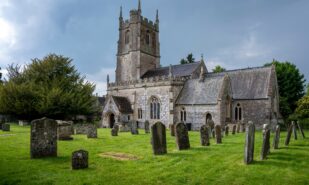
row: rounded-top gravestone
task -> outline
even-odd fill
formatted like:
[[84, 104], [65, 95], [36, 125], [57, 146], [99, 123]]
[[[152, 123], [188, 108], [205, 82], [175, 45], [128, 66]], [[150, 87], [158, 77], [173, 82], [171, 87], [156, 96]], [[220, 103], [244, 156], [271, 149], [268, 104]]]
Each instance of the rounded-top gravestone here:
[[111, 131], [111, 136], [118, 136], [119, 126], [120, 125], [115, 124]]
[[211, 128], [206, 125], [202, 125], [200, 129], [200, 141], [202, 146], [209, 146], [210, 144], [209, 140], [210, 136], [210, 132], [209, 131], [210, 129]]
[[2, 125], [2, 130], [4, 131], [8, 131], [6, 132], [10, 131], [10, 124], [6, 123], [5, 123], [3, 124]]
[[151, 133], [152, 137], [151, 138], [151, 142], [153, 150], [154, 155], [162, 155], [167, 153], [166, 138], [166, 129], [164, 124], [160, 122], [157, 122], [151, 126]]
[[145, 134], [150, 133], [150, 129], [148, 128], [150, 128], [150, 124], [148, 120], [147, 119], [144, 123], [145, 133], [147, 133]]
[[72, 169], [83, 169], [88, 168], [88, 151], [83, 150], [79, 150], [72, 153]]
[[188, 149], [190, 148], [190, 144], [189, 139], [188, 130], [185, 124], [183, 123], [177, 123], [175, 127], [175, 130], [176, 142], [178, 150], [183, 150]]
[[87, 134], [87, 138], [97, 138], [97, 128], [95, 124], [88, 124], [87, 128], [88, 130]]

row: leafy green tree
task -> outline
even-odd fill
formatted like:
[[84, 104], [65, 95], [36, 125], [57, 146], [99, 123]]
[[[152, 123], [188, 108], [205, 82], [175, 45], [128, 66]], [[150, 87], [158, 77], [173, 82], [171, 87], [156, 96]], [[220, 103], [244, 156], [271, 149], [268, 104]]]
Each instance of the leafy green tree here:
[[301, 118], [309, 118], [309, 96], [307, 95], [305, 96], [298, 101], [297, 104], [298, 105], [295, 112], [296, 112], [297, 115]]
[[309, 84], [307, 84], [307, 91], [306, 95], [308, 95], [309, 97]]
[[188, 55], [185, 60], [183, 57], [180, 61], [180, 64], [184, 64], [193, 63], [195, 62], [195, 58], [194, 58], [192, 53], [188, 54]]
[[18, 65], [10, 65], [7, 69], [9, 78], [0, 88], [0, 112], [4, 114], [10, 114], [23, 119], [32, 119], [44, 116], [57, 119], [62, 119], [67, 117], [81, 114], [84, 115], [90, 115], [94, 113], [95, 98], [92, 94], [96, 86], [84, 80], [86, 79], [80, 75], [72, 64], [72, 59], [59, 55], [51, 54], [41, 59], [32, 59], [32, 63], [27, 65], [22, 71]]
[[293, 113], [295, 110], [297, 105], [297, 101], [304, 96], [304, 84], [305, 82], [304, 75], [300, 73], [299, 69], [293, 64], [289, 62], [280, 62], [276, 60], [274, 60], [270, 63], [265, 64], [265, 66], [275, 65], [276, 67], [277, 78], [279, 87], [280, 101], [280, 111], [284, 118], [287, 118], [289, 114]]
[[213, 70], [214, 73], [218, 73], [226, 71], [227, 70], [219, 65], [215, 66], [215, 68]]

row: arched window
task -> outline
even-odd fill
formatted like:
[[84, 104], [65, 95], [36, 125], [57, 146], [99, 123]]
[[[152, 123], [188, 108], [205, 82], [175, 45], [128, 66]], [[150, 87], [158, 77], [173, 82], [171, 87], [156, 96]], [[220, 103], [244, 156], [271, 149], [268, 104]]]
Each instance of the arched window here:
[[235, 108], [235, 120], [238, 121], [242, 120], [242, 109], [239, 103], [238, 103], [236, 107]]
[[147, 30], [145, 40], [146, 40], [146, 44], [149, 45], [150, 43], [150, 32], [151, 31]]
[[158, 99], [154, 97], [152, 97], [150, 103], [150, 118], [153, 119], [160, 119], [160, 103]]
[[186, 117], [187, 117], [185, 108], [183, 107], [180, 112], [180, 114], [181, 120], [180, 118], [181, 122], [186, 122]]
[[128, 29], [125, 33], [125, 44], [129, 44], [130, 40], [130, 32]]

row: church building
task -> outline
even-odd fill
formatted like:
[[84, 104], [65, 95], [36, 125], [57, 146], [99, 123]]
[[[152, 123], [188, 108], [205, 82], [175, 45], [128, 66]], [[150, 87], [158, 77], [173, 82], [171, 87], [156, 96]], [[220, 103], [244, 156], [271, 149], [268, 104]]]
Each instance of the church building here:
[[279, 97], [275, 66], [250, 68], [233, 70], [217, 73], [209, 72], [207, 68], [207, 61], [205, 62], [203, 58], [199, 62], [161, 67], [160, 62], [159, 19], [158, 10], [156, 14], [156, 20], [152, 21], [142, 16], [141, 4], [139, 0], [138, 9], [130, 11], [130, 18], [124, 21], [121, 9], [119, 20], [119, 34], [117, 58], [116, 78], [114, 83], [109, 82], [109, 76], [107, 79], [107, 93], [105, 102], [103, 106], [102, 123], [102, 127], [112, 128], [116, 124], [125, 124], [133, 120], [138, 122], [139, 128], [143, 128], [146, 120], [152, 123], [160, 121], [167, 127], [173, 123], [182, 122], [186, 123], [188, 128], [192, 130], [197, 130], [204, 124], [208, 124], [212, 123], [224, 126], [228, 124], [245, 124], [249, 121], [253, 121], [257, 128], [261, 128], [263, 124], [269, 123], [275, 125], [280, 117], [279, 108]]

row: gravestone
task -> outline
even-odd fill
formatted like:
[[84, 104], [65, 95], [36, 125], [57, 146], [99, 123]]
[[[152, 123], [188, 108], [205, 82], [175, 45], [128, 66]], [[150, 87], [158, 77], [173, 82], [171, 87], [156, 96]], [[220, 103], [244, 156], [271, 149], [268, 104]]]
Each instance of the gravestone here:
[[280, 126], [278, 125], [276, 125], [275, 130], [275, 134], [273, 142], [273, 147], [274, 149], [278, 149], [279, 148], [280, 134]]
[[42, 119], [33, 120], [31, 123], [31, 134], [30, 138], [31, 144], [30, 149], [31, 147], [30, 155], [31, 153], [31, 158], [52, 157], [57, 156], [57, 122], [54, 120], [46, 118], [42, 118]]
[[23, 126], [30, 125], [29, 121], [25, 120], [18, 120], [18, 122], [19, 126]]
[[72, 162], [71, 166], [72, 164], [72, 169], [83, 169], [88, 168], [88, 151], [83, 150], [79, 150], [77, 151], [76, 151], [72, 153], [72, 157], [71, 162]]
[[302, 138], [305, 139], [305, 135], [303, 130], [299, 123], [299, 121], [297, 121], [297, 125], [302, 135]]
[[264, 124], [263, 127], [263, 140], [262, 145], [261, 156], [261, 160], [267, 159], [266, 158], [270, 151], [270, 131], [269, 126], [268, 124]]
[[97, 138], [97, 128], [95, 124], [88, 124], [87, 128], [88, 126], [87, 138]]
[[120, 126], [116, 124], [116, 126], [115, 124], [111, 131], [111, 136], [118, 136], [119, 127]]
[[10, 131], [10, 124], [6, 123], [2, 124], [2, 131], [8, 131], [6, 132]]
[[130, 121], [131, 129], [131, 134], [134, 135], [138, 135], [139, 134], [137, 126], [137, 122], [135, 121]]
[[216, 142], [217, 144], [221, 144], [222, 142], [221, 127], [220, 125], [216, 125], [215, 127], [216, 135]]
[[190, 148], [190, 144], [189, 139], [188, 130], [185, 124], [183, 123], [177, 123], [175, 127], [175, 130], [176, 142], [178, 150], [185, 150]]
[[292, 128], [293, 131], [294, 139], [297, 140], [297, 130], [296, 125], [294, 121], [292, 121], [293, 128], [292, 126], [293, 130]]
[[71, 138], [72, 132], [73, 125], [70, 122], [62, 121], [57, 121], [58, 126], [57, 131], [57, 136], [58, 140], [73, 140], [72, 136]]
[[151, 126], [151, 136], [152, 134], [151, 141], [152, 147], [154, 155], [162, 155], [167, 153], [166, 136], [166, 129], [164, 124], [160, 122], [157, 122]]
[[148, 120], [146, 120], [144, 124], [145, 132], [146, 134], [150, 133], [150, 128], [149, 130], [150, 124]]
[[245, 164], [249, 164], [253, 162], [254, 155], [254, 151], [255, 133], [255, 127], [252, 121], [249, 121], [247, 126], [246, 129], [246, 134], [245, 147], [244, 160]]
[[245, 130], [246, 128], [244, 123], [240, 123], [240, 132], [243, 132], [241, 133], [245, 132]]
[[119, 132], [130, 132], [131, 129], [130, 128], [128, 125], [129, 124], [122, 123], [118, 124], [119, 126]]
[[216, 128], [213, 128], [211, 134], [212, 134], [212, 138], [216, 139], [214, 138], [216, 138], [215, 129]]
[[176, 123], [172, 123], [170, 126], [170, 128], [171, 136], [175, 136], [175, 129]]
[[226, 126], [225, 129], [225, 135], [228, 136], [229, 134], [229, 126]]
[[293, 126], [291, 123], [290, 125], [287, 132], [286, 140], [285, 141], [285, 145], [288, 146], [290, 141], [291, 136], [292, 134]]
[[237, 127], [236, 130], [238, 134], [240, 131], [240, 123], [238, 123], [236, 125]]
[[202, 146], [209, 146], [210, 144], [209, 137], [210, 139], [209, 131], [210, 129], [211, 128], [206, 125], [202, 125], [200, 129], [200, 141]]
[[236, 131], [236, 127], [235, 123], [232, 127], [232, 134], [235, 135]]

